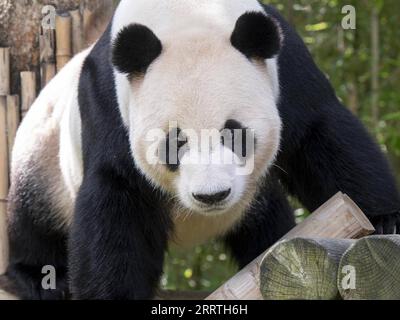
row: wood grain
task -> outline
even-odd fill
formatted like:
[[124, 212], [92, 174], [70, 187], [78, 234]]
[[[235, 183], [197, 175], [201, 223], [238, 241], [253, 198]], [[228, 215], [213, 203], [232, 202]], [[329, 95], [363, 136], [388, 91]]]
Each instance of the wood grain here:
[[260, 289], [263, 297], [267, 300], [331, 300], [338, 299], [340, 296], [337, 284], [337, 280], [340, 261], [344, 253], [354, 242], [354, 240], [328, 239], [294, 238], [295, 239], [284, 240], [280, 242], [268, 251], [262, 262], [260, 270]]
[[344, 285], [346, 274], [339, 275], [337, 285], [342, 297], [346, 300], [400, 300], [400, 235], [387, 235], [385, 236], [374, 236], [366, 237], [356, 242], [344, 255], [341, 261], [339, 268], [349, 267], [354, 268], [355, 288], [348, 288]]

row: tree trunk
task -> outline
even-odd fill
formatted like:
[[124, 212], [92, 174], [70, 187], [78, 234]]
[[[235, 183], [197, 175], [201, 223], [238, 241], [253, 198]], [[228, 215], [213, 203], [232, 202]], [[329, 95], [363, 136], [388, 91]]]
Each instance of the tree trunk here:
[[50, 4], [55, 6], [58, 11], [72, 10], [79, 8], [87, 8], [93, 11], [92, 19], [85, 31], [89, 36], [89, 41], [94, 41], [104, 29], [112, 14], [114, 0], [20, 0], [16, 1], [12, 0], [0, 0], [0, 47], [11, 47], [11, 64], [12, 68], [11, 77], [11, 93], [19, 95], [20, 83], [19, 75], [21, 71], [34, 71], [37, 75], [37, 88], [40, 88], [39, 81], [39, 69], [40, 61], [39, 39], [41, 22], [44, 17], [42, 13], [43, 7]]

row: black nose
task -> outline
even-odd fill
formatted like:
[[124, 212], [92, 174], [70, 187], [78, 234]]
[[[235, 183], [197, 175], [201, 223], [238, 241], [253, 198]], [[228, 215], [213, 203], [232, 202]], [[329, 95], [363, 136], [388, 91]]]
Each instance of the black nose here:
[[193, 194], [193, 197], [198, 201], [208, 205], [212, 205], [217, 204], [221, 202], [227, 198], [230, 194], [231, 193], [231, 189], [213, 194]]

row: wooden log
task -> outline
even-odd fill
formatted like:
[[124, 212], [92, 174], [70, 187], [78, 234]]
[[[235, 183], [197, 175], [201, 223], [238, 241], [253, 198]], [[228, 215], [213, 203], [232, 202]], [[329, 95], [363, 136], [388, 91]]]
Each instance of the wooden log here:
[[6, 110], [7, 106], [6, 96], [0, 96], [0, 275], [4, 273], [6, 269], [8, 261], [8, 249], [7, 226], [7, 201], [9, 183], [8, 172], [8, 156], [7, 133], [7, 114]]
[[24, 71], [25, 72], [21, 72], [21, 110], [22, 116], [23, 118], [34, 102], [36, 98], [36, 76], [34, 72]]
[[[343, 299], [348, 300], [400, 300], [400, 235], [392, 235], [390, 236], [372, 236], [364, 238], [356, 242], [344, 255], [340, 264], [340, 270], [347, 270], [348, 274], [344, 273], [340, 273], [338, 277], [338, 288]], [[350, 277], [354, 277], [352, 285]]]
[[84, 45], [83, 26], [83, 18], [79, 9], [75, 9], [77, 10], [70, 11], [70, 13], [72, 20], [72, 47], [73, 55], [75, 55], [80, 52], [84, 49]]
[[54, 30], [50, 29], [45, 30], [41, 28], [40, 32], [40, 68], [41, 84], [41, 88], [44, 88], [56, 74], [56, 60], [55, 55], [56, 45], [55, 34]]
[[60, 71], [69, 61], [72, 57], [72, 18], [68, 12], [66, 12], [61, 14], [57, 15], [56, 20], [56, 45], [57, 51], [56, 55], [57, 65], [57, 71]]
[[[372, 225], [366, 217], [353, 201], [347, 196], [341, 193], [339, 193], [318, 209], [316, 212], [286, 235], [282, 240], [300, 237], [338, 239], [356, 239], [370, 234], [375, 231]], [[261, 300], [262, 296], [260, 290], [260, 266], [265, 253], [251, 263], [210, 296], [206, 300]]]
[[340, 296], [337, 284], [338, 273], [341, 257], [354, 241], [350, 240], [326, 239], [297, 238], [286, 240], [280, 242], [268, 251], [262, 262], [260, 269], [260, 289], [263, 297], [267, 300], [331, 300], [338, 299]]
[[11, 96], [7, 96], [7, 129], [8, 145], [9, 163], [11, 163], [12, 150], [14, 145], [15, 138], [20, 122], [20, 100], [18, 95], [15, 95]]
[[8, 48], [0, 48], [0, 95], [4, 96], [5, 95], [9, 95], [10, 93], [10, 49]]

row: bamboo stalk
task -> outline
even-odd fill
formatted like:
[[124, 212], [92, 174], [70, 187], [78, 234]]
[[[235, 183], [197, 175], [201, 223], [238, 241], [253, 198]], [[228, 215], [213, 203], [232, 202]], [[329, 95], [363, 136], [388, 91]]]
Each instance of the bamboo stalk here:
[[68, 62], [72, 56], [72, 43], [71, 38], [72, 34], [72, 18], [68, 12], [61, 14], [57, 15], [56, 20], [56, 42], [57, 52], [56, 56], [57, 60], [57, 71], [60, 71]]
[[261, 264], [260, 271], [261, 292], [265, 300], [334, 300], [340, 297], [337, 282], [340, 261], [344, 253], [354, 242], [353, 240], [325, 239], [295, 238], [296, 239], [285, 240], [280, 242], [268, 251]]
[[30, 72], [26, 71], [25, 72], [21, 72], [21, 108], [22, 116], [23, 118], [34, 102], [36, 98], [36, 76], [34, 72]]
[[87, 48], [94, 43], [105, 30], [111, 19], [112, 18], [116, 3], [116, 1], [110, 0], [82, 0], [81, 3], [81, 10], [83, 17], [83, 22], [84, 44]]
[[10, 94], [10, 49], [8, 48], [0, 48], [0, 95], [6, 95]]
[[[374, 228], [366, 217], [353, 201], [347, 196], [341, 193], [340, 192], [316, 211], [316, 212], [286, 235], [282, 240], [299, 237], [337, 239], [357, 239], [370, 234], [374, 232]], [[261, 300], [262, 296], [260, 290], [260, 266], [265, 253], [264, 253], [241, 271], [210, 296], [206, 300]]]
[[337, 284], [342, 297], [346, 300], [400, 300], [400, 235], [390, 235], [388, 236], [372, 236], [364, 238], [356, 242], [344, 255], [340, 264], [339, 270], [346, 270], [350, 273], [343, 273], [339, 274]]
[[41, 88], [44, 88], [55, 75], [56, 72], [55, 46], [56, 48], [55, 34], [54, 30], [50, 29], [43, 30], [41, 27], [40, 44], [40, 66], [41, 84]]
[[0, 275], [6, 271], [8, 259], [8, 248], [7, 225], [7, 206], [6, 199], [7, 201], [9, 183], [8, 172], [8, 161], [7, 130], [7, 114], [6, 110], [7, 106], [6, 100], [6, 96], [0, 96]]
[[83, 25], [83, 18], [79, 9], [75, 9], [77, 10], [70, 11], [70, 13], [72, 20], [72, 47], [73, 55], [74, 55], [80, 52], [84, 49]]
[[84, 40], [85, 46], [89, 46], [91, 41], [90, 40], [90, 31], [94, 23], [94, 12], [91, 10], [87, 8], [84, 8], [83, 11], [83, 26]]
[[7, 96], [7, 127], [8, 145], [9, 163], [11, 163], [12, 151], [14, 144], [15, 138], [20, 122], [20, 104], [19, 97], [18, 95], [14, 95], [12, 96]]

